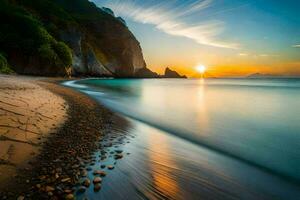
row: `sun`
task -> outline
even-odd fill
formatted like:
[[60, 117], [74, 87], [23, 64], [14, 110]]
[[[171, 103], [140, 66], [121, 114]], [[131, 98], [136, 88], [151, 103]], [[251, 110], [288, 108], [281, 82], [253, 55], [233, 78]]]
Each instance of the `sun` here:
[[206, 70], [206, 67], [204, 65], [200, 65], [196, 67], [196, 69], [199, 73], [204, 74]]

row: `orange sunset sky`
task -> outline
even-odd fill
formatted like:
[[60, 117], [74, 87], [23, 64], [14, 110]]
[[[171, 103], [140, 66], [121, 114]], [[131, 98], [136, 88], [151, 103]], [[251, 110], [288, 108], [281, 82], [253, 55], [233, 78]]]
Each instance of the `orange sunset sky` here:
[[116, 16], [120, 16], [125, 19], [129, 28], [140, 42], [147, 65], [150, 69], [159, 73], [163, 73], [165, 68], [169, 67], [190, 77], [199, 76], [195, 68], [199, 65], [207, 66], [206, 76], [221, 77], [244, 76], [255, 73], [289, 76], [300, 76], [300, 14], [297, 10], [300, 6], [300, 1], [289, 0], [285, 1], [261, 0], [252, 1], [246, 0], [185, 0], [167, 1], [119, 0], [114, 1], [104, 0], [92, 0], [100, 7], [104, 6], [111, 8]]

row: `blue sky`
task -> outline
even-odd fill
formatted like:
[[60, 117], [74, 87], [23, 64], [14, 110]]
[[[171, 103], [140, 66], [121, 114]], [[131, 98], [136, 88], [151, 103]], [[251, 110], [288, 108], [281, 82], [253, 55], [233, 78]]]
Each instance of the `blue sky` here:
[[148, 66], [152, 69], [161, 72], [165, 66], [173, 66], [185, 73], [191, 73], [195, 66], [201, 64], [207, 65], [213, 71], [222, 69], [228, 73], [243, 72], [250, 70], [249, 72], [267, 72], [295, 74], [300, 74], [300, 1], [294, 0], [283, 1], [275, 0], [201, 0], [92, 0], [100, 7], [104, 6], [111, 8], [117, 16], [124, 17], [130, 29], [141, 43]]

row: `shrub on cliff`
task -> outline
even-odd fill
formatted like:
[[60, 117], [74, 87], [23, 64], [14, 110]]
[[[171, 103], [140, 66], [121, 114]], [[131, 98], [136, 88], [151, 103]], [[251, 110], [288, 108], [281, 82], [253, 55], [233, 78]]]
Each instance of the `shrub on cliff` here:
[[13, 73], [13, 69], [12, 71], [8, 65], [6, 58], [1, 54], [0, 55], [0, 73], [8, 74]]
[[71, 66], [72, 64], [72, 56], [71, 49], [63, 42], [57, 42], [56, 44], [55, 42], [54, 48], [56, 52], [59, 56], [60, 59], [65, 66]]
[[72, 62], [72, 56], [71, 51], [67, 45], [65, 43], [61, 42], [52, 41], [52, 44], [48, 43], [44, 44], [39, 47], [38, 51], [42, 59], [46, 62], [51, 63], [51, 65], [56, 66], [67, 67], [67, 68], [71, 66]]

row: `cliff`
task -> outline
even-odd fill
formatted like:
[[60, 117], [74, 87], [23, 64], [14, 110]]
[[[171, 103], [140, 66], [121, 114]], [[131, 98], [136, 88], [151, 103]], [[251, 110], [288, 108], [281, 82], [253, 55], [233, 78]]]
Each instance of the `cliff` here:
[[1, 24], [0, 33], [3, 39], [0, 39], [0, 51], [6, 58], [8, 62], [17, 73], [39, 75], [65, 75], [72, 74], [76, 76], [103, 76], [126, 77], [132, 77], [138, 70], [146, 67], [141, 48], [139, 43], [126, 25], [126, 22], [121, 18], [114, 15], [113, 11], [107, 8], [99, 8], [93, 3], [86, 0], [0, 0], [0, 10]]

